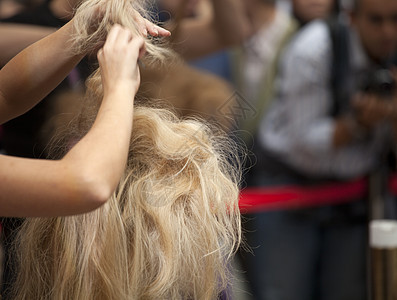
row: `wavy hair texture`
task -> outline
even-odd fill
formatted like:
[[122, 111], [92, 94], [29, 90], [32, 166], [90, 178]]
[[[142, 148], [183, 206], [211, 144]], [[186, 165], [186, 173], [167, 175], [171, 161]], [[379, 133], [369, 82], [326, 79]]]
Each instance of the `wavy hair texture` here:
[[[82, 299], [86, 300], [109, 299], [215, 299], [220, 292], [226, 288], [230, 278], [229, 262], [240, 244], [241, 236], [240, 217], [238, 202], [240, 176], [238, 159], [235, 155], [235, 145], [228, 139], [198, 120], [177, 118], [170, 110], [146, 105], [136, 105], [134, 112], [133, 128], [128, 159], [124, 174], [115, 192], [105, 205], [89, 214], [67, 217], [27, 219], [18, 234], [15, 245], [18, 262], [17, 278], [13, 290], [13, 299]], [[88, 81], [85, 103], [76, 121], [68, 127], [69, 134], [58, 139], [57, 151], [67, 152], [69, 140], [81, 138], [88, 130], [94, 121], [102, 96], [101, 73], [97, 70]], [[113, 10], [119, 0], [106, 2]], [[99, 0], [89, 0], [84, 5], [96, 4]]]

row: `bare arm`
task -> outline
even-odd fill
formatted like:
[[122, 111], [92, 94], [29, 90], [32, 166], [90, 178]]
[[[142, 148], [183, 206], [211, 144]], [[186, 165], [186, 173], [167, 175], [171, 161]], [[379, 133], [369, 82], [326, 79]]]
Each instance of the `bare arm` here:
[[182, 20], [178, 27], [177, 31], [173, 35], [174, 48], [187, 59], [195, 59], [240, 43], [251, 34], [251, 30], [248, 19], [244, 11], [242, 4], [240, 0], [212, 0], [213, 14], [211, 18], [204, 18], [200, 19], [188, 18]]
[[0, 67], [5, 65], [8, 61], [21, 51], [28, 46], [50, 34], [54, 32], [57, 29], [53, 28], [40, 26], [26, 25], [9, 23], [0, 23]]
[[[70, 38], [73, 32], [73, 19], [60, 29], [52, 34], [33, 44], [24, 51], [20, 53], [5, 66], [0, 71], [0, 124], [1, 124], [24, 113], [33, 107], [61, 82], [71, 70], [82, 58], [83, 54], [77, 55], [73, 53]], [[133, 11], [133, 17], [144, 34], [149, 34], [155, 36], [168, 36], [171, 34], [166, 30], [153, 24], [140, 16], [138, 12]], [[37, 34], [32, 38], [39, 38], [44, 31], [38, 32], [34, 25], [32, 30]], [[30, 26], [24, 26], [26, 29]], [[54, 31], [49, 28], [48, 31]]]
[[91, 129], [87, 134], [62, 160], [56, 161], [37, 160], [0, 156], [0, 216], [51, 216], [77, 214], [86, 212], [96, 208], [107, 200], [117, 185], [125, 166], [132, 127], [133, 107], [134, 98], [140, 81], [139, 70], [137, 64], [139, 51], [143, 46], [143, 40], [139, 38], [132, 38], [132, 33], [116, 25], [111, 31], [103, 50], [99, 53], [98, 58], [100, 62], [102, 78], [104, 89], [104, 97], [96, 119]]
[[20, 53], [5, 66], [0, 71], [0, 124], [5, 122], [24, 113], [35, 105], [62, 81], [65, 77], [84, 55], [72, 55], [71, 43], [69, 41], [73, 28], [72, 20], [59, 30], [30, 46], [24, 51]]

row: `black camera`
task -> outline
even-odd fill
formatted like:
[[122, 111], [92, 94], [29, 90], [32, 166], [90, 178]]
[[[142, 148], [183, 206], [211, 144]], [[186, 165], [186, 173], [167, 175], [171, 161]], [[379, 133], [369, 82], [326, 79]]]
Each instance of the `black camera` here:
[[365, 83], [364, 88], [364, 92], [374, 94], [382, 98], [386, 99], [390, 98], [394, 95], [396, 87], [396, 83], [394, 79], [393, 75], [391, 71], [387, 69], [379, 69], [374, 72], [369, 74]]

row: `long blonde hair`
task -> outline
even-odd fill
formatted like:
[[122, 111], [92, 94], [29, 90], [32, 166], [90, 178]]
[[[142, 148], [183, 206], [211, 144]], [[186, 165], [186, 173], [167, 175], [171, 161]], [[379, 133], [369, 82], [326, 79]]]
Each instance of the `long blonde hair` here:
[[[16, 240], [16, 253], [18, 260], [17, 278], [13, 290], [14, 299], [82, 299], [86, 300], [107, 299], [214, 299], [228, 284], [230, 277], [229, 263], [240, 242], [241, 234], [238, 201], [240, 175], [238, 160], [234, 154], [235, 146], [231, 141], [199, 120], [180, 120], [168, 109], [145, 105], [137, 105], [134, 112], [133, 129], [127, 166], [117, 189], [105, 205], [93, 212], [78, 216], [51, 218], [32, 218], [25, 221]], [[100, 74], [97, 70], [88, 82], [86, 101], [74, 127], [67, 130], [78, 138], [86, 133], [94, 120], [102, 95]], [[62, 138], [66, 149], [70, 136]], [[99, 0], [88, 0], [94, 4]]]
[[214, 299], [219, 292], [226, 287], [230, 276], [227, 266], [240, 241], [240, 217], [238, 209], [238, 173], [231, 165], [232, 156], [221, 149], [227, 146], [224, 140], [213, 135], [206, 126], [196, 121], [180, 121], [167, 110], [143, 107], [137, 107], [134, 114], [134, 128], [127, 168], [117, 190], [105, 205], [92, 213], [72, 217], [27, 219], [19, 233], [18, 246], [20, 253], [20, 267], [15, 287], [17, 299]]

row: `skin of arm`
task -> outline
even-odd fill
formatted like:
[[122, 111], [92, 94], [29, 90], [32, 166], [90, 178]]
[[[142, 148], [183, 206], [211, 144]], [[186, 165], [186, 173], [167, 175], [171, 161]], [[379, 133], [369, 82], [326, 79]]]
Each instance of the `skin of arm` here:
[[0, 40], [0, 66], [4, 66], [8, 61], [18, 53], [28, 46], [52, 33], [56, 31], [56, 29], [42, 26], [37, 26], [17, 24], [7, 23], [0, 23], [0, 36], [2, 37]]
[[[0, 67], [5, 65], [12, 58], [26, 47], [43, 38], [56, 31], [58, 29], [50, 27], [0, 22]], [[72, 19], [74, 12], [80, 1], [78, 0], [52, 0], [49, 5], [49, 8], [52, 14], [56, 17], [68, 21]], [[153, 36], [159, 35], [164, 36], [169, 36], [170, 33], [162, 28], [153, 24], [147, 20], [142, 18], [139, 13], [133, 10], [131, 13], [134, 20], [140, 25], [141, 31], [146, 36], [148, 31]]]
[[212, 0], [213, 13], [211, 18], [186, 18], [182, 20], [177, 29], [177, 33], [173, 33], [174, 38], [173, 43], [174, 48], [188, 60], [198, 58], [223, 49], [227, 47], [239, 44], [251, 34], [251, 27], [240, 0]]
[[0, 70], [0, 124], [5, 122], [22, 114], [29, 110], [35, 105], [60, 83], [70, 71], [82, 58], [84, 54], [76, 55], [72, 53], [72, 46], [69, 40], [73, 30], [73, 19], [56, 32], [33, 44], [19, 54]]
[[0, 155], [0, 215], [23, 217], [71, 215], [90, 211], [105, 203], [117, 185], [125, 166], [132, 127], [133, 107], [134, 97], [140, 83], [139, 69], [137, 65], [137, 59], [143, 48], [143, 38], [132, 38], [131, 32], [116, 24], [110, 32], [104, 48], [98, 53], [104, 90], [104, 96], [96, 120], [87, 135], [72, 148], [63, 159], [56, 161], [39, 160], [10, 157]]
[[[84, 54], [77, 55], [73, 53], [70, 37], [73, 33], [73, 19], [64, 26], [54, 33], [31, 45], [24, 51], [20, 53], [5, 66], [0, 71], [0, 124], [1, 124], [24, 113], [33, 107], [61, 82], [72, 69], [82, 58]], [[133, 11], [133, 17], [141, 29], [143, 35], [161, 36], [165, 37], [170, 35], [170, 32], [160, 27], [155, 25], [143, 18], [135, 11]]]

